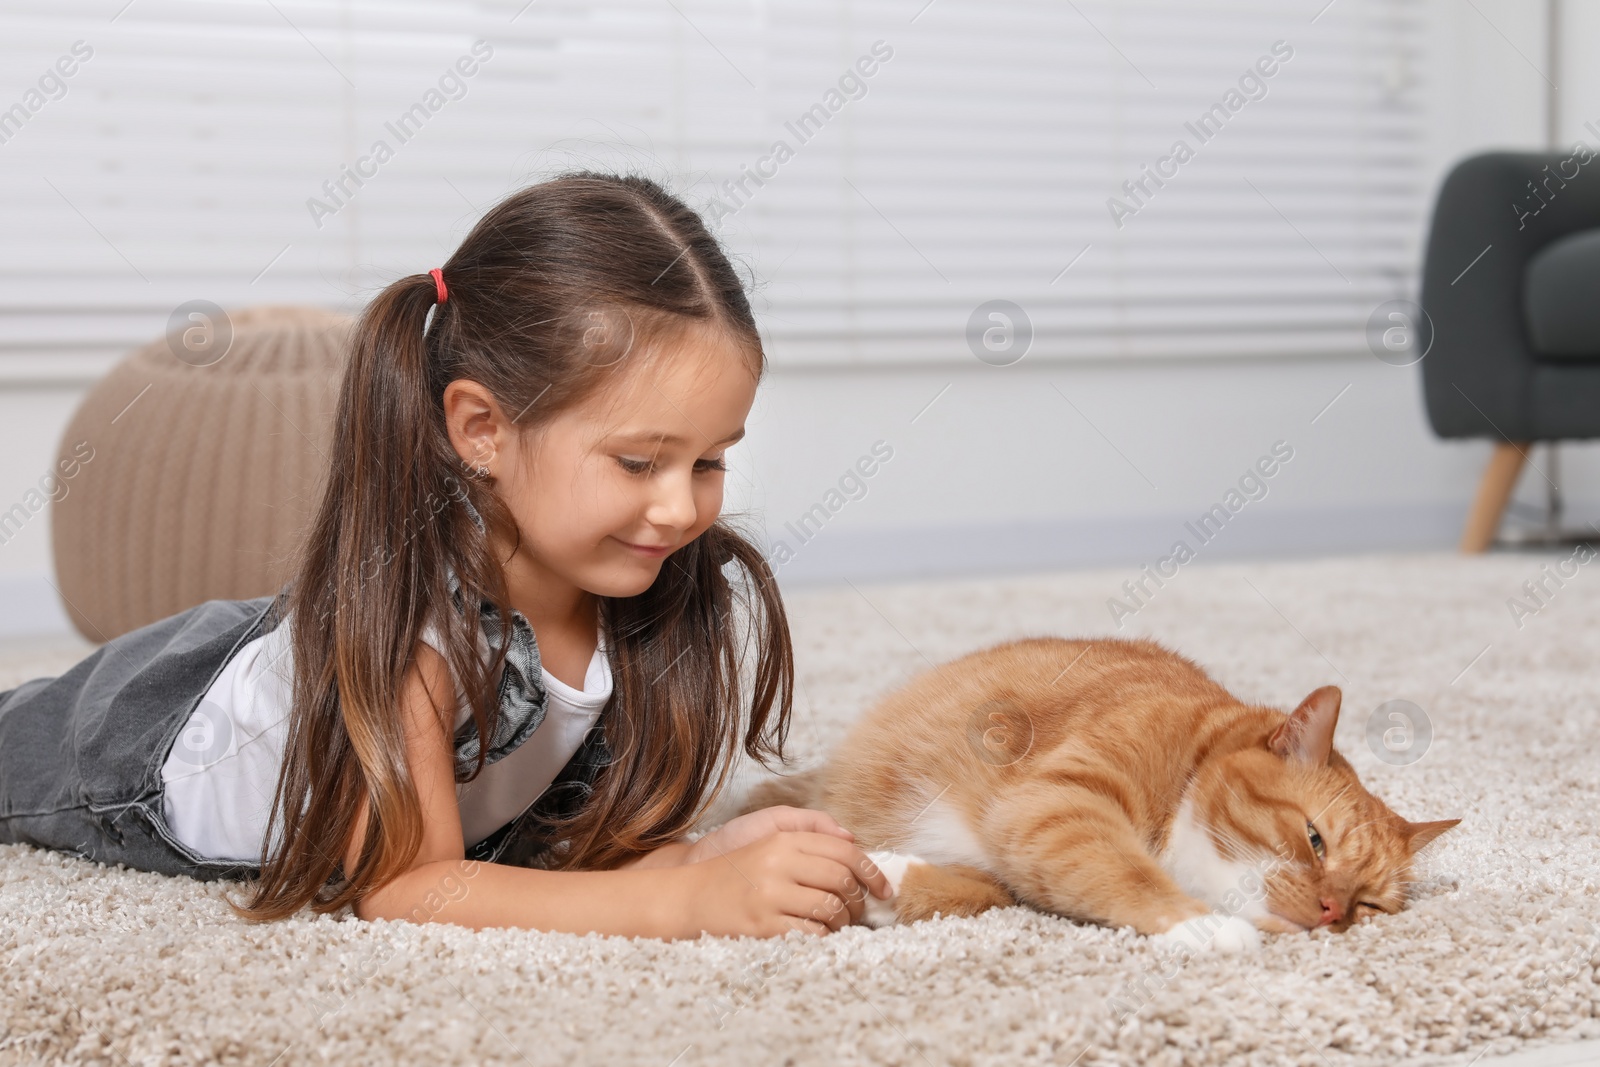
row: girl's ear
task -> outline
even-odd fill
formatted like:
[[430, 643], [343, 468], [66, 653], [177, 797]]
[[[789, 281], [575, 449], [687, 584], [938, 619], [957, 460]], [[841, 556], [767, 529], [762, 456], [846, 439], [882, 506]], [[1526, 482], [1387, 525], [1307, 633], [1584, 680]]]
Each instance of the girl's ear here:
[[1342, 696], [1341, 690], [1336, 686], [1328, 685], [1315, 690], [1292, 712], [1284, 723], [1272, 734], [1267, 743], [1269, 749], [1282, 758], [1296, 760], [1319, 766], [1327, 764], [1332, 751], [1332, 740], [1339, 713]]
[[442, 398], [447, 433], [462, 463], [471, 468], [481, 468], [492, 462], [507, 439], [509, 426], [498, 403], [484, 386], [469, 379], [457, 379], [447, 385]]

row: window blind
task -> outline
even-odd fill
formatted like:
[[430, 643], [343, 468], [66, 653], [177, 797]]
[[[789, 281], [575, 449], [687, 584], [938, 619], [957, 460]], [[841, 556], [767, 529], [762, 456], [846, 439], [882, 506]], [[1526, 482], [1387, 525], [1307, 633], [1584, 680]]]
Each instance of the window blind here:
[[752, 0], [263, 2], [259, 0], [65, 0], [47, 7], [1, 12], [0, 185], [8, 211], [0, 290], [0, 380], [90, 380], [126, 351], [161, 334], [174, 307], [201, 298], [224, 307], [301, 302], [352, 312], [393, 277], [438, 266], [485, 208], [514, 187], [576, 165], [639, 170], [666, 181], [702, 211], [747, 272], [773, 362], [794, 367], [971, 361], [968, 320], [985, 301], [1010, 300], [1032, 321], [1030, 360], [1359, 352], [1367, 313], [1385, 299], [1413, 295], [1426, 197], [1422, 136], [1428, 7], [1417, 0], [1233, 0], [1201, 6], [1173, 0]]

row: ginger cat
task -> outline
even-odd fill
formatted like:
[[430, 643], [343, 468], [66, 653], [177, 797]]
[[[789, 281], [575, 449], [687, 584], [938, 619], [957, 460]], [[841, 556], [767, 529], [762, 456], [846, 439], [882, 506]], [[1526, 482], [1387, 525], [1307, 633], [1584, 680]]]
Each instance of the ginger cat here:
[[1342, 696], [1333, 685], [1314, 690], [1291, 714], [1239, 702], [1190, 661], [1148, 640], [1033, 638], [983, 649], [925, 672], [869, 709], [819, 771], [765, 783], [752, 792], [746, 810], [782, 802], [821, 807], [854, 832], [863, 849], [894, 850], [873, 855], [898, 889], [891, 902], [869, 901], [868, 924], [979, 912], [1019, 902], [1073, 919], [1122, 926], [1202, 950], [1239, 951], [1259, 945], [1259, 931], [1294, 932], [1325, 925], [1342, 932], [1354, 921], [1404, 907], [1415, 853], [1460, 820], [1408, 823], [1367, 791], [1331, 742]]

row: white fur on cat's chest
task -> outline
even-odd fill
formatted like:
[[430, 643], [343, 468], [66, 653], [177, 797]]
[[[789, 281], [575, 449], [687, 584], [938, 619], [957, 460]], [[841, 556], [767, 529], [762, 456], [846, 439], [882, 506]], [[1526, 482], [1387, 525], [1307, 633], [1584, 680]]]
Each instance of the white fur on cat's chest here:
[[[1244, 898], [1244, 904], [1235, 914], [1225, 917], [1219, 915], [1182, 924], [1159, 937], [1162, 941], [1204, 951], [1248, 951], [1261, 944], [1254, 920], [1269, 913], [1264, 900], [1251, 898], [1247, 890], [1259, 876], [1257, 866], [1221, 856], [1208, 829], [1199, 822], [1192, 799], [1186, 797], [1180, 805], [1163, 851], [1157, 861], [1186, 893], [1217, 908], [1232, 894]], [[909, 866], [918, 862], [939, 865], [962, 864], [993, 872], [980, 840], [953, 806], [937, 797], [911, 821], [904, 849], [870, 852], [869, 856], [882, 870], [896, 894]], [[882, 900], [869, 896], [863, 918], [864, 925], [880, 927], [895, 923], [894, 899]]]
[[1198, 819], [1192, 798], [1186, 796], [1180, 804], [1170, 829], [1167, 845], [1157, 860], [1183, 891], [1215, 908], [1222, 908], [1231, 895], [1244, 900], [1236, 915], [1251, 922], [1268, 914], [1264, 896], [1257, 900], [1250, 895], [1251, 886], [1261, 885], [1260, 865], [1224, 858], [1217, 849], [1211, 833]]
[[936, 798], [911, 822], [903, 851], [914, 854], [920, 861], [938, 865], [962, 864], [991, 871], [983, 846], [959, 812], [949, 802]]
[[[1220, 906], [1231, 891], [1243, 894], [1250, 884], [1254, 865], [1221, 856], [1209, 831], [1198, 819], [1192, 799], [1185, 797], [1176, 813], [1165, 849], [1157, 861], [1186, 893], [1215, 907]], [[963, 864], [995, 873], [981, 842], [954, 806], [938, 797], [923, 809], [908, 828], [903, 848], [895, 850], [897, 857], [909, 854], [913, 861], [940, 865]], [[1267, 912], [1263, 903], [1253, 909], [1248, 906], [1240, 913], [1250, 920]]]

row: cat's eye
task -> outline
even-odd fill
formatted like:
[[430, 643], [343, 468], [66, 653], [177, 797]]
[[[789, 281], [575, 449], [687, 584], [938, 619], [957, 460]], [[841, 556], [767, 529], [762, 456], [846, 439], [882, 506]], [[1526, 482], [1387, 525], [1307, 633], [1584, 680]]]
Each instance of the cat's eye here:
[[1306, 826], [1308, 838], [1316, 858], [1320, 861], [1326, 860], [1326, 848], [1323, 838], [1312, 823], [1308, 819]]
[[1383, 913], [1385, 910], [1381, 905], [1366, 901], [1361, 901], [1356, 904], [1356, 908], [1366, 908], [1378, 913]]

